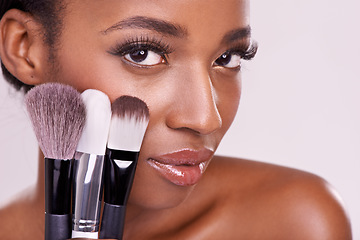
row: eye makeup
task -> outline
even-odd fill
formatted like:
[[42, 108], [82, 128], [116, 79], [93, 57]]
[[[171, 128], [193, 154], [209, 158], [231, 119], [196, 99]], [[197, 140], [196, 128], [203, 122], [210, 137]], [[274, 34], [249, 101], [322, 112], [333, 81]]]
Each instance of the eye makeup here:
[[[122, 57], [124, 61], [134, 65], [136, 67], [147, 68], [162, 64], [168, 64], [168, 55], [175, 51], [173, 48], [161, 38], [158, 38], [154, 36], [134, 36], [136, 37], [131, 37], [121, 42], [116, 43], [115, 46], [111, 47], [108, 51], [111, 55]], [[254, 41], [245, 41], [244, 40], [233, 44], [214, 61], [214, 66], [218, 67], [222, 67], [233, 70], [240, 70], [240, 60], [251, 60], [256, 55], [257, 49], [257, 43]]]
[[224, 53], [214, 61], [214, 66], [218, 67], [222, 67], [231, 70], [239, 71], [241, 67], [241, 60], [250, 60], [256, 55], [257, 49], [257, 43], [253, 40], [250, 44], [242, 42], [232, 47]]
[[250, 60], [254, 58], [256, 54], [258, 47], [257, 42], [255, 41], [251, 41], [249, 45], [249, 43], [240, 43], [230, 48], [226, 53], [227, 55], [231, 55], [232, 54], [237, 55], [241, 57], [241, 59], [248, 60]]
[[129, 54], [136, 55], [142, 54], [146, 54], [150, 51], [154, 52], [154, 53], [159, 55], [163, 59], [158, 63], [167, 63], [167, 55], [173, 52], [172, 48], [162, 40], [158, 39], [154, 37], [144, 36], [139, 36], [141, 37], [130, 38], [121, 43], [118, 43], [108, 51], [110, 54], [123, 57]]

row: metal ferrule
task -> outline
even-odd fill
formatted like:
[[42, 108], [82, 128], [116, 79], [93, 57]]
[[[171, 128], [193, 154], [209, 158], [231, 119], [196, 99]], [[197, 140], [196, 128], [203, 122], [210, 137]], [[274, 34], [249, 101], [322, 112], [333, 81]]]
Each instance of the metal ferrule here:
[[73, 199], [74, 206], [73, 207], [73, 219], [72, 230], [82, 232], [99, 232], [99, 223], [101, 207], [102, 187], [104, 155], [97, 155], [77, 152], [75, 156]]
[[120, 205], [125, 206], [129, 197], [132, 186], [138, 159], [139, 152], [126, 151], [110, 149], [107, 149], [106, 153], [105, 164], [104, 194], [104, 202], [115, 205]]

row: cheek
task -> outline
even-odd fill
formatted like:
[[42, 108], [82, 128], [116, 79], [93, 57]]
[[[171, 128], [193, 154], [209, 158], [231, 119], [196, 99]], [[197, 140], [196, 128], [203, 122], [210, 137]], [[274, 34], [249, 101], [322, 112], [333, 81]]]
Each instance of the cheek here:
[[112, 102], [114, 100], [118, 97], [125, 94], [129, 95], [138, 96], [136, 89], [139, 89], [135, 82], [127, 72], [122, 70], [120, 62], [110, 58], [103, 53], [97, 54], [95, 50], [87, 52], [83, 52], [81, 49], [76, 51], [62, 51], [62, 54], [58, 58], [59, 71], [57, 71], [56, 81], [64, 83], [73, 86], [81, 92], [87, 89], [97, 89], [107, 94]]
[[62, 54], [59, 54], [57, 59], [58, 61], [59, 71], [57, 71], [56, 81], [64, 83], [72, 86], [81, 91], [92, 88], [95, 89], [104, 90], [100, 88], [101, 84], [100, 83], [104, 82], [107, 76], [99, 71], [99, 69], [102, 69], [97, 60], [90, 55], [91, 51], [87, 54], [84, 53], [84, 48], [80, 49], [71, 49], [70, 46], [59, 51]]
[[239, 105], [241, 94], [241, 79], [239, 78], [238, 80], [231, 83], [227, 83], [221, 88], [217, 91], [216, 92], [216, 99], [219, 112], [222, 119], [222, 131], [223, 135], [228, 130], [232, 123], [236, 115]]

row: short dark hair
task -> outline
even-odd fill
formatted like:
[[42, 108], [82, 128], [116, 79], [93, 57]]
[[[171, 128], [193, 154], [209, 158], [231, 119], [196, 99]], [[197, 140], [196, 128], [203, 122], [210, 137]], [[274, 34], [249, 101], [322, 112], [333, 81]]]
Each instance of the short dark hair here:
[[[0, 3], [0, 20], [6, 12], [11, 9], [18, 9], [31, 14], [43, 25], [44, 29], [44, 43], [48, 45], [52, 51], [49, 51], [49, 57], [51, 61], [54, 57], [54, 52], [57, 40], [61, 32], [62, 26], [62, 20], [60, 16], [63, 11], [64, 7], [63, 0], [2, 0]], [[26, 92], [33, 86], [27, 85], [20, 81], [9, 72], [1, 61], [1, 66], [4, 78], [18, 90], [22, 89]]]

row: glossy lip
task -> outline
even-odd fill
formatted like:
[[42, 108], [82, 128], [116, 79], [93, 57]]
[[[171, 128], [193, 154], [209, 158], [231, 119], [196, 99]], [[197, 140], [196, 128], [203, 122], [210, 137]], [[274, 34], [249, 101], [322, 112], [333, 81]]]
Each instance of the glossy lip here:
[[190, 186], [195, 184], [199, 181], [205, 170], [208, 164], [214, 153], [211, 149], [204, 148], [200, 150], [184, 149], [162, 155], [154, 157], [149, 158], [147, 162], [162, 176], [167, 180], [171, 182], [176, 185], [183, 186]]

